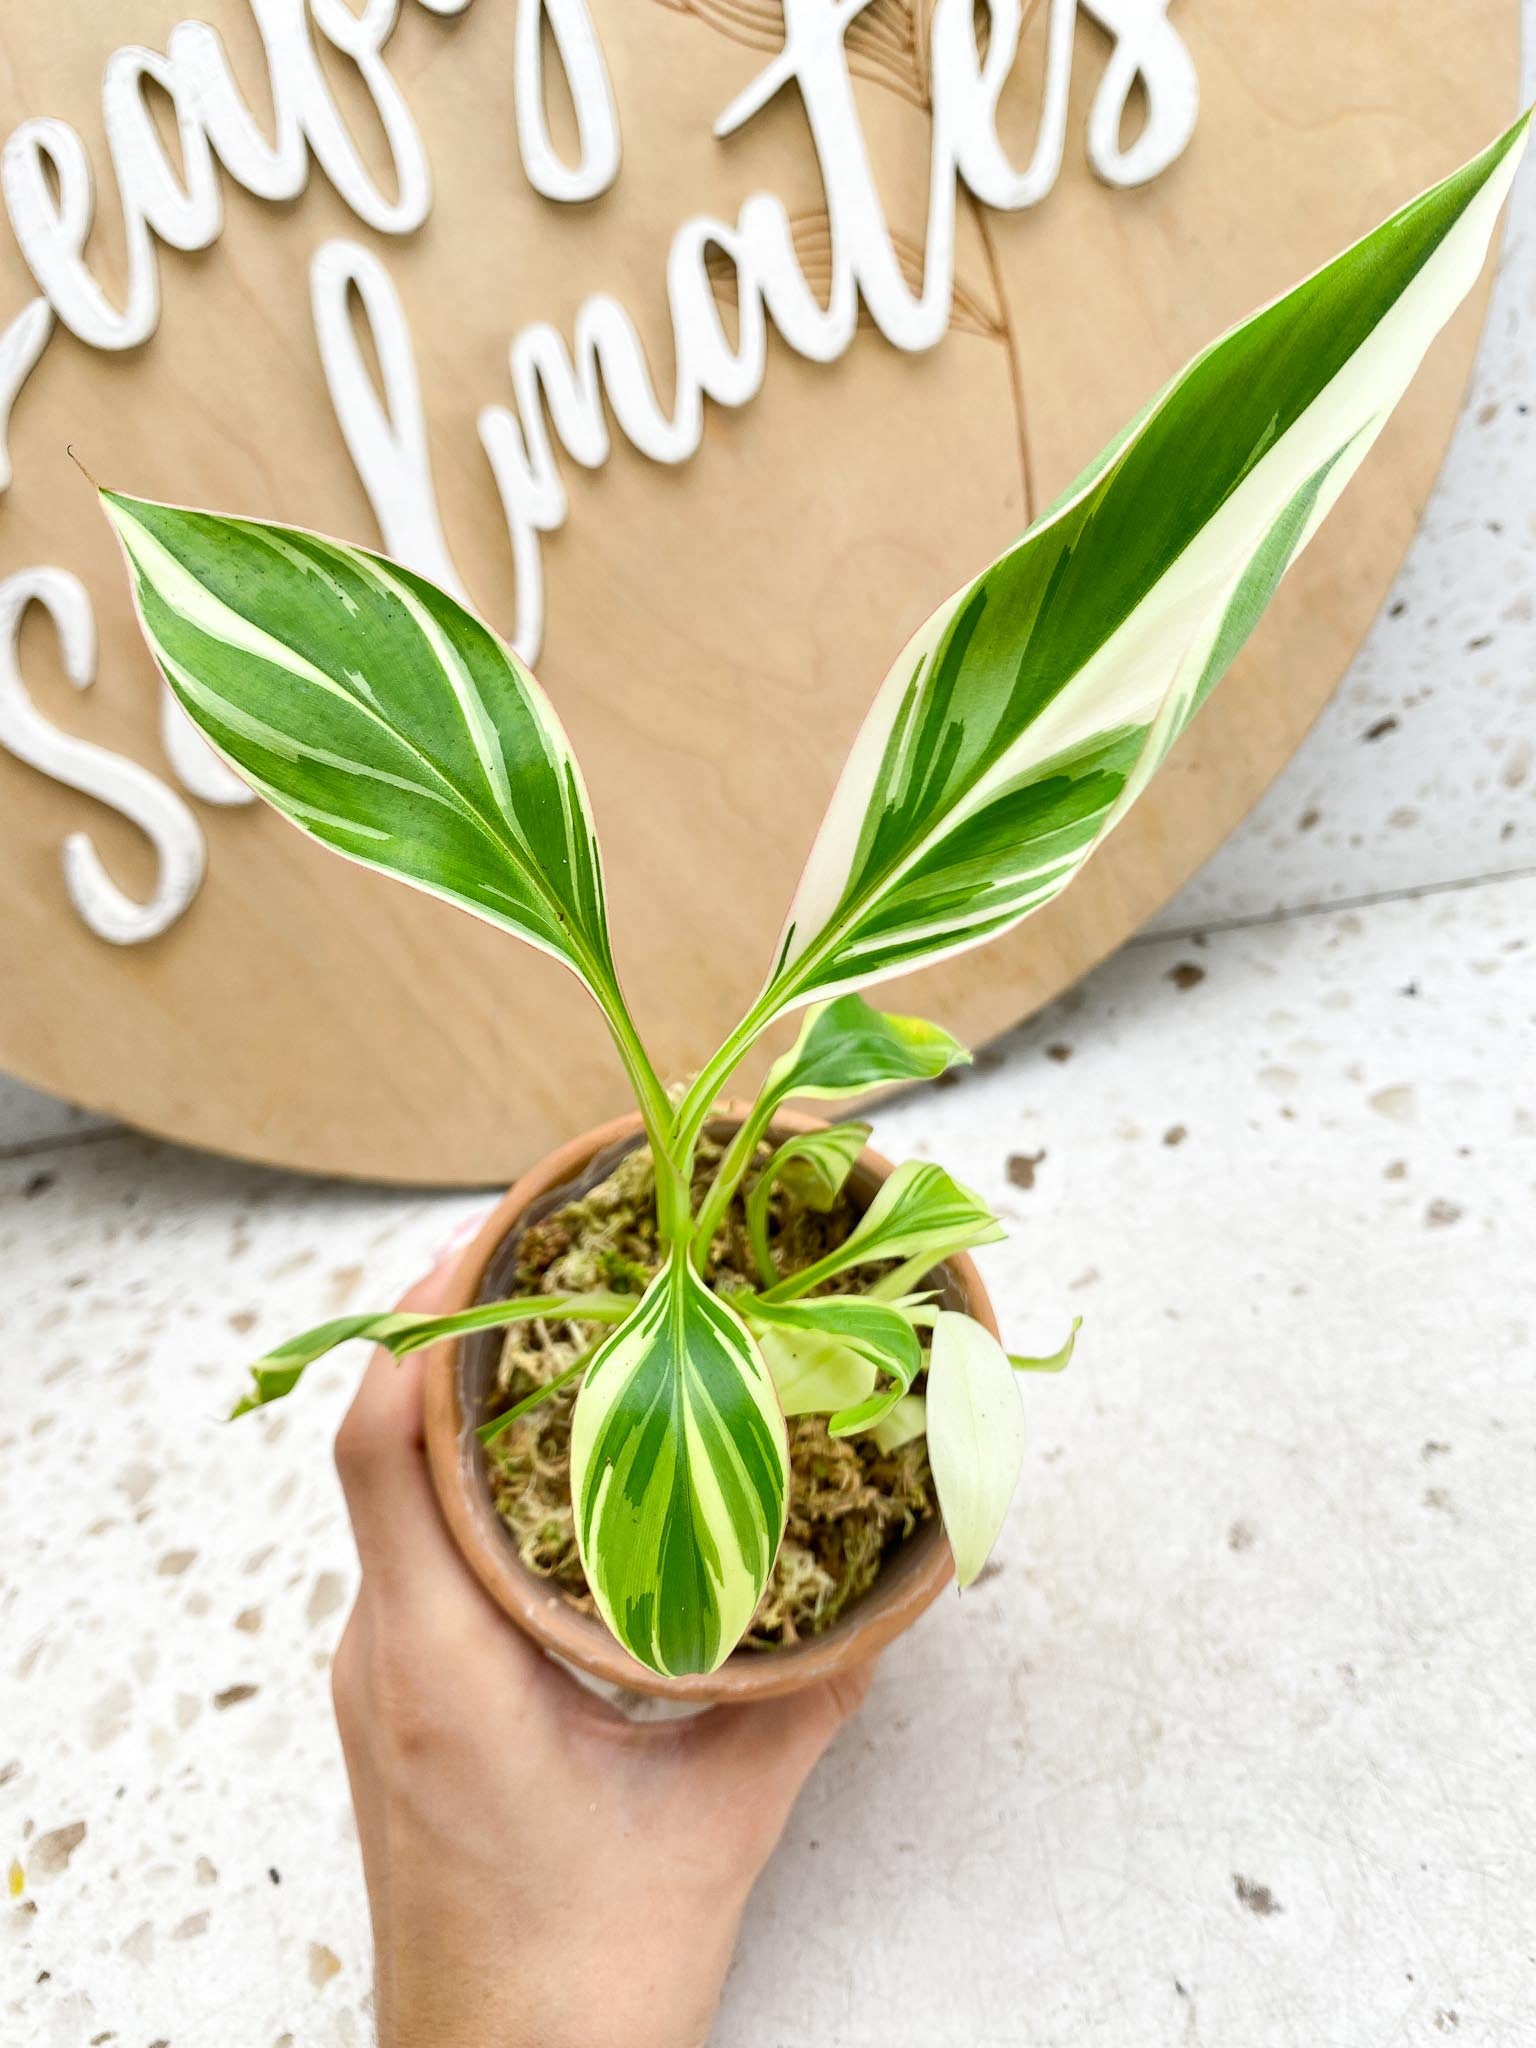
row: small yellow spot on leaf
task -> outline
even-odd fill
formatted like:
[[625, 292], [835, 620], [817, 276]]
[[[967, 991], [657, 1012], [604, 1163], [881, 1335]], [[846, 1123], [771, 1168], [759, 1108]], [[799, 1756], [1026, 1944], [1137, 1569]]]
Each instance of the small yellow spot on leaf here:
[[21, 1863], [13, 1858], [9, 1867], [8, 1878], [9, 1896], [13, 1899], [20, 1898], [25, 1888], [25, 1874]]

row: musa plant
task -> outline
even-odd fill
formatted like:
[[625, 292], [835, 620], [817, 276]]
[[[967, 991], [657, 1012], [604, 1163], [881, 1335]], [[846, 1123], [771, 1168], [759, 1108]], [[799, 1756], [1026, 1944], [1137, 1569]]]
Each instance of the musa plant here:
[[[985, 943], [1060, 894], [1127, 810], [1243, 646], [1269, 599], [1366, 454], [1436, 334], [1475, 281], [1526, 137], [1529, 115], [1472, 162], [1195, 358], [1011, 549], [940, 605], [900, 654], [859, 732], [809, 856], [759, 995], [696, 1079], [671, 1094], [649, 1060], [626, 1007], [610, 946], [598, 841], [581, 775], [550, 702], [506, 645], [480, 620], [406, 566], [307, 531], [101, 493], [124, 549], [145, 636], [175, 695], [214, 746], [283, 816], [329, 847], [456, 904], [553, 956], [580, 979], [601, 1012], [633, 1089], [654, 1164], [660, 1267], [643, 1290], [491, 1301], [453, 1316], [355, 1315], [325, 1324], [261, 1359], [242, 1410], [288, 1394], [309, 1362], [348, 1338], [369, 1337], [399, 1354], [465, 1332], [559, 1313], [599, 1333], [577, 1363], [570, 1480], [580, 1557], [601, 1616], [634, 1657], [660, 1675], [711, 1672], [741, 1639], [763, 1592], [784, 1530], [789, 1479], [785, 1411], [822, 1413], [834, 1437], [874, 1432], [888, 1445], [923, 1430], [960, 1584], [975, 1577], [998, 1533], [1022, 1464], [1017, 1369], [1066, 1361], [1011, 1358], [976, 1321], [939, 1306], [924, 1281], [950, 1256], [1003, 1235], [985, 1203], [932, 1163], [898, 1167], [842, 1244], [801, 1272], [777, 1271], [765, 1207], [776, 1180], [825, 1205], [845, 1183], [867, 1131], [851, 1125], [795, 1137], [762, 1163], [764, 1133], [791, 1097], [831, 1102], [937, 1074], [965, 1054], [938, 1028], [873, 1010], [857, 991]], [[775, 1065], [701, 1196], [694, 1196], [696, 1153], [724, 1083], [760, 1034], [788, 1012], [805, 1013], [797, 1042]], [[747, 1217], [759, 1284], [723, 1291], [711, 1286], [711, 1241], [750, 1179]]]

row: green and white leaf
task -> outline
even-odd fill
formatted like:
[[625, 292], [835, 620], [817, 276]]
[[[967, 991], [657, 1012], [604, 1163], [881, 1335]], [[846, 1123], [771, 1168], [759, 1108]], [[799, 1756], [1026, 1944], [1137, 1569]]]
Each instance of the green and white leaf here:
[[762, 1167], [746, 1199], [746, 1215], [749, 1237], [762, 1282], [771, 1286], [778, 1277], [770, 1252], [767, 1231], [770, 1198], [776, 1185], [817, 1213], [830, 1212], [871, 1135], [870, 1125], [851, 1122], [795, 1135], [785, 1141]]
[[763, 1168], [753, 1189], [770, 1191], [776, 1182], [803, 1204], [822, 1214], [832, 1210], [853, 1168], [868, 1143], [872, 1128], [866, 1123], [851, 1121], [795, 1135], [785, 1141]]
[[876, 1385], [876, 1369], [867, 1357], [850, 1349], [833, 1336], [810, 1328], [766, 1326], [753, 1331], [772, 1378], [785, 1416], [832, 1413], [867, 1399]]
[[[935, 1078], [953, 1064], [970, 1062], [970, 1054], [950, 1034], [924, 1020], [879, 1012], [852, 993], [810, 1010], [794, 1046], [771, 1066], [750, 1113], [739, 1128], [719, 1168], [699, 1220], [695, 1247], [701, 1255], [723, 1220], [731, 1198], [747, 1172], [776, 1110], [789, 1098], [834, 1099], [858, 1095], [883, 1084]], [[708, 1108], [708, 1090], [689, 1100], [696, 1114]]]
[[884, 1283], [892, 1297], [904, 1295], [912, 1280], [947, 1258], [979, 1245], [1001, 1239], [1006, 1233], [980, 1196], [955, 1181], [944, 1169], [930, 1162], [912, 1161], [899, 1166], [884, 1183], [849, 1238], [813, 1265], [770, 1288], [765, 1298], [773, 1302], [805, 1294], [836, 1274], [866, 1263], [895, 1259], [903, 1263]]
[[784, 1420], [768, 1370], [739, 1314], [707, 1288], [687, 1257], [677, 1252], [654, 1278], [631, 1318], [592, 1358], [576, 1402], [572, 1430], [572, 1490], [580, 1555], [598, 1607], [617, 1639], [643, 1664], [664, 1676], [709, 1672], [724, 1661], [745, 1631], [761, 1596], [783, 1533], [789, 1478]]
[[1024, 1423], [1019, 1391], [1007, 1353], [981, 1325], [962, 1313], [942, 1312], [937, 1320], [929, 1357], [926, 1396], [927, 1449], [942, 1517], [955, 1559], [959, 1587], [973, 1583], [998, 1538], [1017, 1484], [1024, 1457]]
[[926, 1433], [926, 1399], [920, 1394], [907, 1394], [898, 1399], [890, 1411], [870, 1432], [879, 1450], [888, 1456]]
[[507, 1326], [544, 1316], [578, 1321], [621, 1322], [637, 1307], [635, 1299], [607, 1292], [581, 1295], [542, 1295], [484, 1303], [450, 1314], [425, 1314], [405, 1312], [359, 1313], [330, 1320], [285, 1341], [251, 1365], [252, 1390], [231, 1410], [231, 1420], [289, 1394], [310, 1364], [345, 1342], [361, 1338], [386, 1348], [397, 1360], [418, 1349], [474, 1331]]
[[945, 1169], [931, 1162], [909, 1161], [899, 1166], [884, 1183], [846, 1243], [828, 1256], [837, 1261], [836, 1270], [875, 1260], [929, 1257], [935, 1262], [976, 1246], [1001, 1239], [1006, 1233], [981, 1196], [954, 1179]]
[[856, 994], [849, 993], [810, 1010], [794, 1046], [770, 1067], [760, 1098], [775, 1106], [791, 1098], [832, 1099], [857, 1095], [882, 1084], [931, 1080], [957, 1064], [970, 1064], [972, 1054], [945, 1030], [922, 1019], [878, 1011]]
[[168, 683], [193, 721], [261, 796], [307, 833], [362, 864], [385, 871], [515, 933], [560, 960], [603, 995], [614, 988], [598, 848], [582, 781], [560, 722], [538, 684], [503, 642], [464, 607], [414, 573], [377, 555], [300, 529], [167, 506], [105, 490], [100, 498], [127, 556], [142, 629]]
[[[854, 1434], [879, 1422], [911, 1385], [922, 1364], [922, 1350], [910, 1322], [894, 1308], [857, 1296], [832, 1296], [777, 1304], [758, 1297], [741, 1301], [742, 1312], [751, 1325], [764, 1327], [763, 1343], [784, 1336], [831, 1344], [868, 1370], [870, 1384], [857, 1387], [849, 1369], [847, 1398], [830, 1403], [829, 1433], [838, 1436]], [[893, 1385], [876, 1392], [873, 1375], [884, 1374]], [[824, 1385], [835, 1383], [830, 1360], [825, 1360]], [[829, 1412], [819, 1405], [807, 1405], [799, 1412]]]
[[1123, 814], [1245, 642], [1277, 586], [1358, 467], [1438, 333], [1475, 282], [1529, 130], [1528, 115], [1465, 168], [1427, 192], [1312, 277], [1200, 354], [1016, 546], [942, 605], [902, 652], [857, 738], [802, 877], [755, 1021], [982, 944], [1055, 898]]

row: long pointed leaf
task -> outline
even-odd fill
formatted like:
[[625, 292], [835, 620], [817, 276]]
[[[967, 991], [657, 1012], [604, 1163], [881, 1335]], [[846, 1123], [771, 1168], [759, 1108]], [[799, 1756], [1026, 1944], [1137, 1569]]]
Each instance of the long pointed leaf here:
[[[762, 1299], [772, 1303], [808, 1293], [827, 1279], [851, 1267], [875, 1261], [925, 1262], [923, 1270], [957, 1253], [1001, 1238], [1006, 1234], [981, 1197], [954, 1180], [944, 1169], [930, 1162], [905, 1162], [891, 1175], [846, 1241], [808, 1268], [770, 1288]], [[894, 1292], [906, 1292], [907, 1281]]]
[[740, 1316], [707, 1288], [686, 1257], [676, 1255], [655, 1277], [631, 1320], [593, 1356], [575, 1406], [572, 1436], [572, 1489], [581, 1558], [598, 1607], [617, 1638], [643, 1665], [665, 1676], [709, 1672], [723, 1662], [745, 1631], [766, 1583], [783, 1531], [788, 1489], [788, 1457], [784, 1422], [769, 1374]]
[[300, 529], [209, 514], [103, 491], [101, 500], [127, 555], [143, 631], [171, 689], [207, 738], [274, 807], [314, 837], [362, 864], [388, 872], [516, 933], [561, 960], [601, 992], [614, 988], [598, 848], [580, 776], [561, 725], [542, 690], [509, 649], [464, 607], [411, 571], [368, 552]]
[[232, 1410], [230, 1420], [290, 1394], [309, 1365], [347, 1341], [364, 1339], [388, 1349], [396, 1359], [450, 1337], [488, 1328], [504, 1327], [543, 1316], [573, 1320], [622, 1322], [638, 1305], [635, 1300], [607, 1292], [582, 1295], [542, 1295], [483, 1303], [450, 1314], [426, 1314], [396, 1311], [359, 1313], [333, 1319], [286, 1340], [251, 1365], [252, 1390]]
[[859, 734], [802, 877], [755, 1021], [977, 945], [1016, 924], [1063, 889], [1127, 807], [1238, 652], [1276, 587], [1366, 454], [1436, 335], [1475, 281], [1529, 131], [1529, 115], [1465, 168], [1427, 192], [1323, 270], [1212, 345], [1167, 387], [1056, 508], [1003, 557], [940, 607], [903, 652]]

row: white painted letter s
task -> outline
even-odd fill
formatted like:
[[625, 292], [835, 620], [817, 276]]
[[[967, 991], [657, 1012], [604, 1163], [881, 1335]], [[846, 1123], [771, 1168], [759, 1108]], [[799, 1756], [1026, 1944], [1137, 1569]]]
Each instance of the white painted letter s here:
[[33, 706], [20, 672], [18, 646], [21, 621], [34, 600], [51, 615], [67, 675], [79, 689], [91, 686], [96, 668], [96, 631], [90, 598], [77, 576], [56, 567], [36, 567], [0, 580], [0, 746], [60, 784], [106, 804], [139, 827], [153, 845], [159, 863], [155, 888], [147, 903], [134, 902], [110, 879], [87, 832], [71, 832], [63, 842], [62, 861], [68, 894], [82, 919], [99, 936], [119, 945], [140, 943], [160, 935], [183, 914], [198, 892], [205, 869], [205, 842], [195, 817], [177, 794], [138, 764], [52, 726]]

